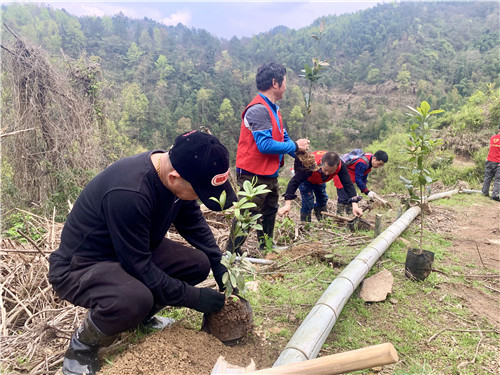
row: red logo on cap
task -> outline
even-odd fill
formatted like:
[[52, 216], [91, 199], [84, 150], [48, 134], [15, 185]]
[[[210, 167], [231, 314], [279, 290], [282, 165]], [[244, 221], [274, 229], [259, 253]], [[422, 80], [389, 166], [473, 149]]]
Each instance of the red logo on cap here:
[[215, 175], [212, 179], [211, 183], [212, 183], [213, 186], [218, 186], [223, 184], [227, 181], [229, 172], [229, 168], [228, 171], [222, 174]]
[[188, 136], [196, 132], [198, 130], [193, 130], [193, 131], [183, 134], [184, 138], [186, 136]]

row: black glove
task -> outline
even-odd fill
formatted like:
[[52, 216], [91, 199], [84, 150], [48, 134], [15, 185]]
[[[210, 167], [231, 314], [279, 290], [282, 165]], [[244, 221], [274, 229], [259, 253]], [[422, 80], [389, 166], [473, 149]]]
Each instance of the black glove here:
[[214, 274], [214, 278], [216, 282], [220, 292], [224, 292], [225, 288], [222, 280], [223, 276], [227, 271], [226, 267], [221, 264], [220, 266], [221, 270], [217, 270], [220, 271], [216, 274]]
[[349, 198], [348, 203], [353, 203], [353, 202], [357, 203], [361, 201], [362, 200], [362, 196], [355, 196], [351, 198]]
[[224, 294], [218, 292], [210, 288], [200, 288], [200, 296], [198, 302], [194, 308], [196, 310], [200, 312], [207, 313], [213, 313], [221, 310], [225, 303], [225, 298]]

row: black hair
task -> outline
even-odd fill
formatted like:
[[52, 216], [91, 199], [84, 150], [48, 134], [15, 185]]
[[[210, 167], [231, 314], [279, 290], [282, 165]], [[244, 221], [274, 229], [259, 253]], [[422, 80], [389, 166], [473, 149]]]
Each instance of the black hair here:
[[272, 86], [273, 82], [273, 77], [281, 88], [284, 78], [286, 74], [286, 69], [283, 65], [272, 62], [271, 63], [267, 63], [259, 67], [257, 72], [256, 79], [256, 86], [259, 91], [267, 91]]
[[321, 159], [322, 164], [327, 164], [327, 165], [332, 167], [334, 166], [338, 166], [340, 159], [339, 155], [334, 152], [330, 151], [324, 154]]
[[382, 162], [387, 163], [388, 161], [388, 156], [386, 152], [381, 150], [379, 150], [373, 155], [377, 160], [384, 161]]

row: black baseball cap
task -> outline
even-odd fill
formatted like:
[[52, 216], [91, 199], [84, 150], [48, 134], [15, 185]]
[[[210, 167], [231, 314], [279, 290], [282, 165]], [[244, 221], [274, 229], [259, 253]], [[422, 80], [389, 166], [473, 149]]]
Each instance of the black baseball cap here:
[[227, 149], [215, 136], [196, 130], [179, 135], [169, 152], [169, 156], [173, 167], [180, 175], [183, 178], [190, 183], [200, 199], [210, 210], [217, 211], [221, 211], [220, 205], [215, 201], [209, 198], [213, 197], [219, 199], [222, 192], [226, 191], [226, 200], [224, 209], [231, 207], [233, 203], [237, 201], [237, 197], [228, 179], [229, 175], [229, 153]]

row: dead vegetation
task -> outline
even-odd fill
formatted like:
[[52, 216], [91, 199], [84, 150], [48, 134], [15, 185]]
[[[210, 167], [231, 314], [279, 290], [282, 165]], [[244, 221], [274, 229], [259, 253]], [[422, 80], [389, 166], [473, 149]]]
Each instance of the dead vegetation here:
[[[71, 335], [83, 318], [85, 310], [61, 300], [54, 293], [48, 279], [48, 255], [58, 247], [60, 235], [63, 225], [54, 221], [55, 212], [51, 220], [22, 210], [18, 210], [24, 217], [24, 228], [17, 230], [23, 243], [6, 238], [2, 239], [0, 252], [2, 281], [0, 288], [1, 323], [0, 327], [1, 339], [1, 358], [3, 369], [17, 373], [36, 374], [54, 374], [60, 366]], [[266, 274], [286, 272], [287, 265], [307, 257], [316, 258], [329, 264], [334, 261], [328, 256], [336, 246], [353, 246], [353, 255], [359, 247], [370, 242], [372, 238], [363, 234], [344, 231], [337, 232], [315, 223], [307, 228], [296, 219], [289, 227], [277, 227], [274, 237], [284, 239], [284, 243], [295, 244], [286, 252], [286, 256], [272, 253], [267, 258], [274, 260], [273, 264], [261, 267], [259, 272]], [[229, 226], [222, 213], [204, 210], [204, 214], [219, 245], [223, 250], [229, 231]], [[252, 234], [244, 246], [251, 256], [262, 257], [258, 249], [256, 236]], [[184, 239], [173, 228], [166, 234], [169, 238], [185, 243]], [[343, 266], [350, 260], [339, 257], [335, 261], [335, 266]], [[322, 241], [310, 242], [305, 236], [321, 236]], [[204, 286], [208, 286], [213, 280], [204, 281]], [[120, 346], [120, 340], [112, 346]]]
[[9, 190], [13, 190], [16, 194], [4, 194], [2, 201], [4, 208], [11, 208], [19, 205], [25, 207], [49, 201], [60, 191], [83, 186], [89, 179], [88, 171], [99, 171], [107, 164], [101, 143], [105, 140], [101, 103], [97, 87], [101, 79], [100, 69], [97, 63], [82, 60], [78, 62], [66, 60], [66, 66], [63, 70], [54, 68], [49, 57], [43, 49], [16, 35], [5, 25], [3, 26], [10, 32], [4, 40], [2, 58], [3, 85], [2, 100], [8, 104], [3, 106], [2, 121], [2, 149], [3, 165], [9, 168], [1, 173], [8, 180]]

